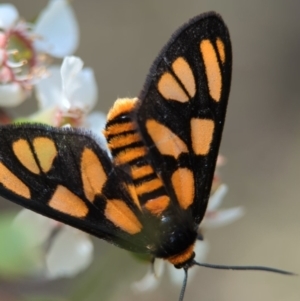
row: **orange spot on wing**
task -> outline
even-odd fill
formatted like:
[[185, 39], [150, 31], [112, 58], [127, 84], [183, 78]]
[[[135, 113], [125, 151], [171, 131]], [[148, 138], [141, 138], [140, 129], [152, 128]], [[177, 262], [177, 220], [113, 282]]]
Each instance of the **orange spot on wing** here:
[[132, 198], [134, 202], [141, 211], [141, 208], [137, 193], [134, 185], [132, 185], [128, 184], [127, 186], [129, 193]]
[[225, 47], [223, 41], [219, 38], [217, 38], [216, 43], [217, 47], [221, 62], [224, 64], [225, 60]]
[[179, 57], [173, 62], [172, 66], [173, 70], [176, 75], [180, 80], [182, 84], [185, 88], [189, 94], [190, 97], [194, 97], [196, 92], [196, 87], [195, 80], [191, 67], [183, 57]]
[[209, 152], [211, 144], [213, 138], [214, 128], [214, 121], [212, 120], [206, 119], [192, 118], [191, 121], [191, 133], [192, 147], [196, 155], [207, 155]]
[[116, 226], [120, 228], [124, 231], [130, 234], [136, 234], [140, 232], [142, 228], [142, 224], [141, 224], [136, 216], [132, 211], [126, 204], [124, 201], [118, 200], [108, 200], [106, 205], [105, 212], [105, 217], [109, 220]]
[[140, 195], [153, 191], [161, 187], [162, 187], [162, 181], [158, 178], [156, 178], [151, 180], [143, 182], [143, 183], [137, 186], [136, 187], [137, 194]]
[[194, 178], [193, 174], [191, 170], [187, 168], [178, 168], [172, 175], [171, 179], [173, 187], [174, 190], [178, 201], [181, 207], [181, 208], [186, 209], [193, 203], [195, 193]]
[[9, 190], [15, 194], [30, 200], [31, 194], [29, 188], [16, 176], [1, 162], [0, 163], [0, 182], [5, 188]]
[[81, 176], [83, 184], [84, 192], [87, 199], [91, 202], [93, 202], [96, 195], [101, 193], [104, 185], [107, 179], [107, 177], [102, 165], [97, 156], [91, 149], [85, 148], [83, 151], [81, 158]]
[[161, 77], [159, 80], [158, 85], [158, 90], [163, 97], [168, 100], [173, 100], [181, 102], [186, 102], [189, 100], [189, 96], [186, 94], [177, 81], [169, 72], [165, 72]]
[[159, 216], [168, 206], [170, 202], [170, 200], [168, 196], [164, 195], [157, 198], [148, 200], [144, 207], [154, 215]]
[[43, 172], [48, 172], [51, 168], [54, 160], [57, 155], [57, 152], [55, 144], [52, 140], [46, 137], [38, 137], [33, 140], [33, 146]]
[[124, 98], [120, 99], [117, 99], [107, 115], [107, 118], [108, 122], [113, 119], [119, 115], [123, 113], [128, 113], [132, 111], [135, 108], [136, 102], [139, 99], [135, 98], [132, 99], [128, 98]]
[[200, 49], [204, 62], [209, 91], [210, 95], [216, 102], [220, 101], [222, 85], [222, 80], [220, 67], [218, 62], [217, 55], [212, 44], [210, 40], [205, 39], [201, 41], [200, 45]]
[[180, 253], [175, 255], [168, 258], [167, 259], [170, 263], [176, 266], [177, 265], [181, 265], [190, 260], [194, 255], [194, 244], [192, 244], [184, 251]]
[[149, 134], [154, 142], [160, 153], [164, 155], [169, 155], [175, 157], [173, 158], [178, 158], [181, 153], [188, 153], [188, 149], [185, 143], [174, 133], [168, 128], [165, 126], [152, 119], [153, 120], [147, 120], [146, 125], [147, 130]]
[[29, 144], [27, 140], [23, 139], [19, 139], [12, 144], [12, 148], [15, 155], [24, 167], [26, 168], [33, 173], [38, 174], [40, 173], [40, 170], [35, 159]]
[[55, 192], [49, 202], [49, 206], [54, 209], [61, 212], [69, 215], [74, 217], [81, 218], [86, 216], [88, 212], [88, 209], [86, 205], [83, 200], [74, 194], [67, 188], [61, 185], [58, 185], [55, 191]]

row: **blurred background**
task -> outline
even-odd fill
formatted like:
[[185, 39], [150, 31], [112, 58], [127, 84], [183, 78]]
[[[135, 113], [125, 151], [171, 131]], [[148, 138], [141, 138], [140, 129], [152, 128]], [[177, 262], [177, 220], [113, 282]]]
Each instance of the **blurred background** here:
[[[233, 46], [233, 77], [228, 111], [221, 148], [221, 152], [227, 159], [227, 164], [221, 171], [223, 182], [227, 183], [230, 189], [222, 207], [243, 206], [246, 210], [246, 215], [238, 221], [225, 227], [205, 231], [205, 238], [211, 247], [206, 261], [217, 264], [248, 265], [263, 265], [280, 268], [300, 273], [300, 58], [300, 2], [292, 0], [282, 1], [192, 0], [178, 1], [164, 0], [140, 1], [136, 0], [84, 1], [74, 0], [72, 4], [77, 15], [81, 33], [79, 50], [75, 53], [82, 58], [86, 65], [94, 69], [99, 89], [99, 100], [97, 108], [106, 113], [117, 98], [138, 95], [153, 60], [174, 31], [190, 18], [205, 11], [214, 10], [222, 15], [229, 28]], [[131, 255], [95, 238], [95, 259], [89, 269], [74, 278], [38, 283], [27, 280], [13, 281], [1, 280], [0, 289], [8, 295], [0, 296], [0, 300], [19, 300], [12, 297], [29, 294], [58, 297], [62, 300], [83, 301], [106, 300], [178, 300], [180, 287], [173, 285], [166, 275], [156, 291], [135, 295], [130, 288], [131, 283], [144, 275], [149, 266], [137, 262]], [[220, 271], [198, 268], [197, 275], [189, 281], [185, 301], [202, 300], [212, 301], [253, 300], [300, 300], [300, 278], [257, 272]], [[29, 20], [35, 17], [46, 4], [48, 0], [11, 0], [22, 16]], [[1, 210], [20, 208], [1, 199]], [[25, 103], [14, 112], [32, 112], [29, 103]]]

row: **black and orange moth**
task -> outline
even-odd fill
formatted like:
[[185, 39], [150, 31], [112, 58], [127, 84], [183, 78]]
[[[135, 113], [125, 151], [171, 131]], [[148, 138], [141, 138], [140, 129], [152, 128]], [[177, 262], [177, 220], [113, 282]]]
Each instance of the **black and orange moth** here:
[[59, 128], [36, 124], [9, 125], [0, 127], [0, 195], [29, 209], [82, 230], [132, 252], [148, 254], [155, 258], [164, 258], [177, 268], [184, 268], [186, 275], [179, 300], [183, 299], [188, 269], [194, 265], [209, 266], [215, 268], [248, 269], [262, 269], [285, 274], [280, 270], [256, 267], [223, 267], [198, 263], [194, 259], [194, 246], [199, 225], [204, 216], [209, 198], [216, 161], [221, 140], [230, 88], [232, 63], [232, 49], [228, 30], [219, 14], [212, 12], [195, 17], [176, 31], [153, 63], [139, 98], [129, 99], [118, 99], [108, 114], [106, 127], [104, 131], [110, 152], [102, 149], [93, 135], [83, 129]]

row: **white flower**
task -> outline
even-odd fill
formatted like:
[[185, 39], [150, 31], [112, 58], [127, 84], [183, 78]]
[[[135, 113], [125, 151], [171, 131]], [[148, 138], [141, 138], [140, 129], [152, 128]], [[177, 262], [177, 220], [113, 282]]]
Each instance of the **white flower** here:
[[90, 129], [96, 134], [100, 144], [104, 148], [106, 148], [106, 141], [102, 132], [106, 122], [106, 116], [101, 112], [90, 112], [95, 105], [98, 97], [98, 89], [92, 68], [83, 68], [83, 62], [80, 58], [73, 56], [65, 57], [61, 66], [52, 66], [48, 68], [49, 76], [36, 83], [36, 96], [39, 102], [40, 110], [31, 116], [30, 120], [49, 124], [55, 126], [62, 126], [68, 124], [75, 127], [82, 127]]
[[[231, 223], [243, 216], [244, 212], [243, 207], [238, 207], [222, 210], [215, 210], [220, 206], [225, 195], [228, 189], [225, 184], [221, 184], [211, 196], [208, 205], [204, 218], [201, 224], [201, 228], [218, 227]], [[141, 280], [133, 283], [132, 286], [133, 291], [139, 293], [155, 289], [159, 284], [159, 280], [160, 279], [166, 266], [167, 268], [172, 282], [178, 285], [181, 285], [184, 278], [184, 273], [183, 269], [177, 269], [167, 262], [161, 259], [156, 259], [154, 265], [154, 269], [151, 268]], [[209, 248], [209, 244], [205, 241], [197, 240], [194, 247], [195, 255], [195, 260], [198, 262], [204, 262], [207, 256]], [[189, 269], [189, 279], [195, 275], [197, 269]]]
[[228, 190], [227, 185], [221, 184], [214, 193], [210, 197], [205, 216], [201, 224], [201, 227], [206, 228], [215, 228], [227, 225], [241, 218], [244, 214], [244, 208], [239, 206], [227, 209], [217, 210], [217, 209], [221, 204]]
[[30, 93], [33, 86], [39, 78], [43, 77], [45, 73], [45, 69], [47, 60], [45, 55], [61, 58], [74, 52], [78, 46], [79, 34], [77, 22], [72, 8], [67, 0], [50, 0], [47, 6], [38, 17], [35, 24], [31, 24], [20, 19], [17, 9], [12, 4], [0, 4], [0, 106], [15, 106], [21, 103]]
[[79, 30], [77, 21], [73, 10], [69, 0], [50, 0], [47, 7], [40, 13], [34, 27], [34, 32], [38, 37], [34, 42], [35, 47], [39, 51], [47, 53], [54, 57], [61, 58], [74, 53], [78, 46], [79, 40]]
[[38, 250], [37, 254], [40, 254], [40, 257], [36, 257], [36, 260], [32, 266], [32, 275], [41, 275], [47, 279], [51, 279], [61, 277], [72, 277], [84, 270], [89, 266], [93, 258], [93, 245], [88, 234], [38, 214], [24, 208], [17, 216], [14, 221], [14, 227], [23, 227], [23, 225], [31, 226], [33, 227], [28, 227], [32, 238], [28, 247], [34, 250]]
[[[97, 85], [94, 76], [93, 70], [90, 68], [83, 68], [83, 62], [80, 58], [73, 56], [65, 57], [61, 66], [52, 66], [48, 68], [49, 76], [38, 82], [36, 86], [36, 95], [41, 109], [57, 108], [64, 117], [69, 117], [78, 118], [90, 112], [95, 105], [98, 97]], [[60, 121], [55, 122], [60, 124]]]

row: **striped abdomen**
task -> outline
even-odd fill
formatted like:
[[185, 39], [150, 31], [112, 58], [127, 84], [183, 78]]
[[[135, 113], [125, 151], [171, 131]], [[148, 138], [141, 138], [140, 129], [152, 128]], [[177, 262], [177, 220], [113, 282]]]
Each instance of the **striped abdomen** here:
[[109, 113], [105, 131], [105, 135], [116, 165], [125, 165], [129, 166], [133, 183], [140, 207], [146, 208], [155, 215], [159, 215], [169, 204], [169, 197], [166, 195], [162, 180], [158, 176], [155, 172], [147, 156], [147, 149], [142, 140], [139, 132], [134, 121], [132, 119], [131, 114], [135, 106], [136, 99], [120, 99], [115, 102], [114, 106]]

